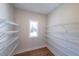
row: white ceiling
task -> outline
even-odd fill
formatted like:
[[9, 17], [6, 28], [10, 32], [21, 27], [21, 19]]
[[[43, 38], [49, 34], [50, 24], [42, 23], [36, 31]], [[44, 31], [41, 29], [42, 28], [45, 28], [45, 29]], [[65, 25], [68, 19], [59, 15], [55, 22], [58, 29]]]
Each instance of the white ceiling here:
[[43, 14], [47, 14], [54, 10], [56, 7], [60, 5], [61, 4], [55, 3], [15, 3], [14, 6], [15, 7], [23, 10], [30, 11]]

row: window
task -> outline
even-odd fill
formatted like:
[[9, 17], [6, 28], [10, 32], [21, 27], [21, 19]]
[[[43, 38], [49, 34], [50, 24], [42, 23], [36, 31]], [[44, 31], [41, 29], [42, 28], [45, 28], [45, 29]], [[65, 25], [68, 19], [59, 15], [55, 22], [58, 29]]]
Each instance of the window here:
[[38, 22], [34, 21], [30, 21], [29, 24], [30, 22], [30, 32], [29, 37], [37, 37], [38, 35], [37, 31], [38, 33]]

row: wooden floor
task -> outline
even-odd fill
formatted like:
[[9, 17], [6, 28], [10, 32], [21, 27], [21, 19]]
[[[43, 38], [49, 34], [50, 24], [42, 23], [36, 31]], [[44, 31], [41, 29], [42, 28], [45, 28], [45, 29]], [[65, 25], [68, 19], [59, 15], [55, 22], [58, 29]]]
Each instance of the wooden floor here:
[[49, 48], [44, 47], [46, 48], [42, 48], [30, 51], [17, 54], [14, 56], [53, 56], [55, 55], [51, 53], [48, 49]]

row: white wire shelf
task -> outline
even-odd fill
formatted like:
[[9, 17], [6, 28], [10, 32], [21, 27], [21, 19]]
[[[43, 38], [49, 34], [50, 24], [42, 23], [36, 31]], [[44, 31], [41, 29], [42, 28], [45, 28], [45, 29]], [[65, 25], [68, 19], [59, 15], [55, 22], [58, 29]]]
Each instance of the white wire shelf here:
[[[12, 38], [14, 39], [9, 41], [10, 43], [6, 45], [4, 44], [6, 46], [0, 46], [0, 50], [5, 49], [15, 42], [17, 39], [18, 41], [18, 37], [14, 38]], [[1, 53], [1, 52], [0, 51], [0, 53]]]
[[11, 21], [7, 21], [6, 23], [17, 26], [19, 25]]
[[48, 28], [58, 26], [70, 25], [74, 25], [78, 24], [79, 26], [79, 22], [75, 22], [77, 23], [71, 23], [59, 24], [47, 26], [45, 27]]
[[18, 33], [20, 31], [0, 31], [0, 33], [10, 34], [14, 33]]
[[20, 25], [15, 23], [15, 22], [8, 20], [7, 20], [0, 18], [0, 23], [6, 22], [5, 23], [17, 26]]
[[[14, 52], [15, 49], [16, 49], [17, 45], [16, 44], [19, 44], [17, 42], [18, 41], [18, 38], [19, 38], [17, 34], [18, 34], [19, 31], [18, 26], [20, 25], [10, 20], [4, 19], [4, 18], [0, 18], [0, 55], [2, 55], [2, 54], [4, 55], [7, 54], [7, 55], [12, 55]], [[12, 48], [12, 46], [14, 44], [14, 48]], [[7, 50], [8, 52], [5, 53], [2, 53], [5, 52]], [[9, 50], [8, 48], [10, 48]], [[11, 49], [11, 52], [10, 52]], [[16, 37], [15, 37], [16, 36]], [[16, 44], [15, 44], [16, 43]], [[10, 52], [10, 53], [9, 52]]]

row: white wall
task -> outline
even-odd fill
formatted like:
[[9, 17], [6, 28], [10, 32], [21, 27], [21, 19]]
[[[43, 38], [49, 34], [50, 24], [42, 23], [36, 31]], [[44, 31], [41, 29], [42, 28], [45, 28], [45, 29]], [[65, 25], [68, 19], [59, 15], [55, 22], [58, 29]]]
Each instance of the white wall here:
[[[19, 24], [20, 26], [19, 27], [20, 31], [19, 36], [20, 36], [19, 41], [20, 43], [18, 48], [16, 52], [18, 53], [26, 51], [35, 49], [43, 47], [45, 47], [45, 43], [43, 39], [45, 39], [44, 35], [45, 33], [46, 22], [47, 20], [46, 16], [44, 16], [44, 15], [31, 12], [29, 12], [22, 10], [18, 9], [15, 9], [15, 22]], [[38, 25], [38, 29], [39, 33], [38, 31], [38, 37], [34, 38], [29, 38], [29, 21], [32, 20], [39, 22], [37, 23], [39, 23]]]
[[79, 55], [78, 51], [79, 53], [79, 46], [78, 48], [79, 44], [79, 4], [63, 4], [62, 6], [58, 6], [60, 7], [58, 8], [53, 12], [52, 11], [50, 15], [49, 13], [48, 20], [48, 28], [47, 33], [48, 31], [47, 38], [48, 36], [47, 41], [47, 45], [50, 50], [56, 55]]
[[13, 20], [13, 8], [11, 4], [4, 3], [0, 3], [0, 18], [4, 19], [7, 20], [5, 19], [9, 20]]

